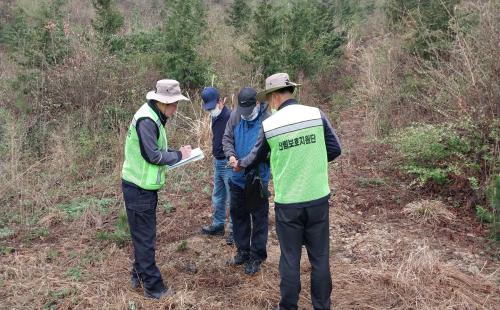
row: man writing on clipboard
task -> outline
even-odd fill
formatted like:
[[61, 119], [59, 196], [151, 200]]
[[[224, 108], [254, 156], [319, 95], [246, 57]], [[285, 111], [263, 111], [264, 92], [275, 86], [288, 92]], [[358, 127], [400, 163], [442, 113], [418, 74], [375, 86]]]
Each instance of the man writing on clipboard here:
[[191, 145], [183, 146], [178, 150], [169, 149], [165, 127], [167, 119], [176, 112], [178, 102], [190, 100], [181, 94], [179, 83], [174, 80], [159, 80], [156, 85], [156, 90], [148, 92], [146, 96], [147, 102], [136, 112], [130, 125], [125, 143], [125, 159], [122, 171], [122, 188], [134, 251], [134, 261], [131, 274], [131, 287], [135, 289], [142, 286], [146, 297], [159, 299], [173, 294], [173, 290], [167, 288], [164, 283], [159, 270], [155, 262], [156, 223], [156, 210], [158, 199], [157, 191], [165, 185], [165, 173], [168, 165], [172, 165], [191, 156]]

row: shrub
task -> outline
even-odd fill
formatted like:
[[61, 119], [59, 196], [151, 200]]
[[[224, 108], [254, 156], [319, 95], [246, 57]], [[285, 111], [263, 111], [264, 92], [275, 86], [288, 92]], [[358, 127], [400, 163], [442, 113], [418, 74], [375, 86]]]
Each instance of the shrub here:
[[441, 126], [426, 124], [418, 124], [401, 130], [390, 139], [395, 146], [404, 156], [404, 169], [408, 172], [417, 176], [418, 182], [422, 185], [431, 180], [440, 185], [445, 184], [448, 180], [449, 173], [453, 173], [460, 174], [459, 167], [467, 164], [467, 162], [461, 163], [456, 161], [462, 160], [472, 149], [471, 142], [466, 138], [457, 133], [452, 126], [446, 125]]
[[[104, 44], [113, 50], [120, 49], [116, 44], [119, 40], [114, 39], [119, 30], [123, 27], [124, 19], [120, 12], [115, 9], [113, 0], [92, 0], [92, 4], [96, 12], [96, 18], [92, 20], [92, 26], [97, 33]], [[109, 44], [114, 42], [115, 44]]]
[[63, 16], [61, 12], [61, 6], [67, 1], [63, 0], [52, 0], [46, 3], [42, 3], [40, 8], [35, 17], [29, 17], [24, 10], [18, 7], [6, 8], [9, 12], [8, 17], [0, 20], [0, 42], [9, 48], [18, 62], [26, 67], [31, 67], [42, 68], [46, 66], [61, 63], [63, 59], [69, 55], [71, 51], [68, 38], [66, 37], [67, 27], [63, 21]]

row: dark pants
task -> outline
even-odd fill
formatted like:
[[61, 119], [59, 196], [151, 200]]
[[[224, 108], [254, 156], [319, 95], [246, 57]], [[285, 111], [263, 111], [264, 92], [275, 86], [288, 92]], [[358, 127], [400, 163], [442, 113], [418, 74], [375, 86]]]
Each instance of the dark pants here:
[[233, 232], [234, 238], [238, 251], [249, 251], [251, 260], [264, 261], [267, 257], [267, 248], [266, 250], [268, 235], [268, 220], [269, 204], [267, 200], [260, 206], [254, 206], [253, 210], [249, 210], [244, 207], [244, 190], [230, 182], [230, 213], [233, 224]]
[[156, 265], [155, 260], [156, 226], [156, 210], [158, 198], [156, 191], [150, 191], [138, 188], [122, 182], [122, 189], [124, 197], [128, 221], [130, 229], [134, 250], [134, 261], [132, 271], [132, 278], [138, 278], [141, 282], [145, 291], [152, 293], [162, 292], [166, 289], [162, 279], [160, 271]]
[[312, 302], [314, 309], [331, 309], [331, 299], [332, 283], [329, 265], [329, 207], [327, 203], [319, 206], [300, 208], [275, 208], [276, 218], [276, 230], [280, 245], [281, 254], [279, 268], [281, 280], [280, 284], [281, 300], [279, 305], [281, 310], [297, 309], [297, 305], [301, 288], [300, 279], [300, 265], [302, 245], [305, 245], [312, 268], [311, 275], [311, 292]]

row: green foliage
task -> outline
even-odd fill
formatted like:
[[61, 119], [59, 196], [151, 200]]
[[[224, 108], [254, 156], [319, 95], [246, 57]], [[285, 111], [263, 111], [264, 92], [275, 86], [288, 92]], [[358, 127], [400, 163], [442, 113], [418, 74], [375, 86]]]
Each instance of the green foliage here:
[[404, 169], [409, 173], [417, 176], [418, 183], [422, 185], [431, 180], [437, 184], [442, 185], [448, 182], [450, 173], [460, 174], [460, 171], [454, 163], [456, 161], [467, 163], [463, 161], [464, 156], [472, 151], [472, 142], [466, 137], [462, 136], [451, 126], [445, 125], [417, 124], [401, 130], [390, 139], [396, 148], [401, 152], [404, 157]]
[[182, 240], [178, 245], [176, 249], [177, 252], [182, 252], [186, 250], [187, 248], [188, 243], [187, 240]]
[[252, 8], [248, 4], [246, 0], [235, 0], [231, 5], [228, 10], [227, 15], [228, 13], [228, 17], [226, 20], [226, 24], [234, 27], [237, 33], [242, 32], [248, 24], [250, 20], [252, 13]]
[[97, 240], [102, 241], [110, 241], [116, 244], [120, 247], [123, 247], [130, 239], [130, 232], [127, 219], [127, 216], [124, 210], [121, 210], [119, 214], [117, 222], [115, 228], [113, 232], [102, 231], [98, 231], [96, 235]]
[[14, 235], [16, 233], [13, 230], [8, 227], [2, 227], [4, 228], [0, 228], [0, 239], [2, 239], [10, 237]]
[[490, 228], [492, 238], [497, 241], [500, 241], [500, 175], [493, 176], [489, 185], [486, 191], [487, 200], [490, 206], [490, 211], [488, 211], [490, 221], [487, 222], [491, 223]]
[[169, 214], [174, 211], [175, 211], [175, 207], [169, 202], [168, 202], [164, 205], [163, 206], [163, 210], [165, 214]]
[[82, 270], [80, 267], [72, 267], [68, 269], [66, 273], [66, 276], [74, 281], [80, 281], [82, 276], [83, 271]]
[[476, 207], [476, 214], [478, 218], [482, 221], [486, 223], [493, 223], [495, 220], [495, 214], [489, 211], [483, 207], [479, 205], [477, 206]]
[[357, 180], [358, 185], [361, 187], [378, 187], [382, 186], [386, 184], [386, 182], [384, 179], [378, 178], [367, 178], [359, 177]]
[[60, 9], [67, 0], [52, 0], [47, 3], [42, 3], [35, 17], [31, 17], [22, 9], [15, 6], [11, 8], [7, 7], [6, 10], [9, 10], [8, 18], [4, 18], [0, 20], [0, 43], [4, 45], [11, 51], [18, 62], [27, 67], [31, 67], [42, 68], [48, 65], [52, 65], [60, 63], [71, 52], [70, 48], [69, 41], [66, 35], [66, 26], [63, 21], [63, 16]]
[[250, 44], [251, 49], [250, 54], [247, 60], [253, 63], [256, 68], [261, 68], [264, 75], [269, 75], [278, 72], [286, 71], [284, 44], [284, 24], [281, 15], [283, 13], [268, 0], [262, 0], [259, 4], [253, 16], [253, 22], [255, 26], [255, 30], [252, 36]]
[[277, 5], [268, 0], [263, 0], [259, 4], [253, 17], [255, 29], [251, 37], [251, 50], [247, 60], [253, 63], [256, 69], [261, 69], [266, 76], [279, 71], [285, 71], [290, 73], [294, 76], [303, 73], [309, 76], [313, 76], [323, 68], [331, 64], [342, 55], [342, 48], [346, 41], [346, 33], [339, 30], [341, 25], [347, 25], [354, 13], [354, 8], [358, 5], [344, 1], [314, 1], [296, 0], [285, 6]]
[[444, 53], [449, 49], [453, 34], [450, 28], [450, 21], [454, 16], [454, 6], [460, 2], [460, 0], [431, 0], [427, 1], [415, 0], [389, 0], [386, 7], [386, 14], [390, 23], [394, 26], [402, 27], [406, 31], [405, 38], [407, 49], [412, 53], [426, 59], [430, 59]]
[[62, 289], [49, 292], [49, 300], [44, 304], [43, 309], [46, 310], [53, 310], [58, 309], [57, 305], [59, 300], [62, 300], [74, 294], [74, 291], [70, 289], [66, 288], [62, 288]]
[[23, 241], [29, 244], [30, 243], [35, 240], [40, 239], [42, 239], [48, 237], [50, 234], [50, 232], [48, 228], [44, 227], [38, 227], [31, 229], [27, 235], [25, 237], [24, 235]]
[[206, 20], [205, 11], [202, 1], [198, 0], [168, 1], [169, 2], [174, 2], [171, 13], [165, 21], [164, 26], [164, 35], [158, 47], [159, 52], [155, 57], [156, 64], [160, 72], [164, 75], [177, 80], [188, 87], [200, 87], [204, 85], [208, 78], [209, 74], [209, 68], [208, 63], [201, 58], [196, 48], [202, 43], [204, 38], [203, 34], [206, 26]]
[[[118, 42], [115, 37], [119, 30], [123, 27], [124, 23], [124, 19], [120, 12], [115, 9], [113, 0], [92, 0], [92, 4], [96, 12], [96, 18], [92, 20], [92, 25], [105, 45], [109, 46], [111, 42], [114, 43]], [[111, 44], [110, 48], [117, 50], [119, 48], [116, 45]]]
[[0, 255], [5, 255], [10, 254], [15, 252], [15, 248], [8, 246], [0, 245]]
[[84, 212], [88, 209], [93, 208], [100, 213], [105, 214], [108, 212], [109, 207], [115, 203], [115, 199], [111, 198], [106, 198], [98, 199], [94, 197], [81, 197], [75, 199], [68, 203], [60, 204], [57, 207], [61, 210], [66, 213], [69, 218], [74, 219], [79, 218], [83, 212]]

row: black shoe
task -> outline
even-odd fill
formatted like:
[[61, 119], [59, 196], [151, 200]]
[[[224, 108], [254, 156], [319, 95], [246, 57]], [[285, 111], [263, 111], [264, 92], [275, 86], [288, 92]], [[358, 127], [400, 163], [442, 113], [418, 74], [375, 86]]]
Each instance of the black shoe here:
[[202, 227], [202, 231], [201, 229], [202, 234], [209, 235], [218, 235], [223, 236], [224, 234], [224, 225], [219, 226], [209, 225], [207, 226]]
[[170, 297], [174, 295], [175, 293], [173, 289], [167, 289], [161, 292], [149, 292], [145, 290], [144, 293], [145, 297], [156, 299], [161, 299]]
[[230, 232], [227, 237], [226, 240], [226, 245], [233, 246], [235, 242], [233, 232]]
[[140, 280], [136, 277], [132, 277], [131, 280], [130, 285], [132, 289], [136, 289], [140, 288], [141, 284]]
[[248, 260], [245, 266], [245, 274], [252, 276], [253, 275], [254, 275], [261, 270], [260, 269], [261, 261], [255, 260]]
[[249, 258], [249, 252], [245, 251], [238, 251], [236, 255], [232, 259], [227, 262], [228, 264], [234, 266], [241, 265], [248, 262]]

